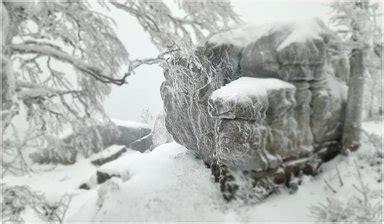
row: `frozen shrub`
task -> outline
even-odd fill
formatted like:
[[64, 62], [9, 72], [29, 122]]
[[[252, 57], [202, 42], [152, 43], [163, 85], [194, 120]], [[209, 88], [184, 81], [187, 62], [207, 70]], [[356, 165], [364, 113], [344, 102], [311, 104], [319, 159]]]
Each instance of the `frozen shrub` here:
[[363, 223], [365, 222], [382, 223], [382, 211], [381, 192], [379, 191], [377, 192], [371, 189], [363, 182], [360, 171], [356, 163], [355, 164], [357, 172], [357, 179], [360, 186], [352, 185], [358, 193], [359, 193], [357, 197], [351, 197], [346, 200], [341, 200], [337, 198], [327, 198], [327, 202], [324, 204], [321, 203], [317, 205], [312, 206], [310, 209], [311, 214], [315, 217], [320, 221], [331, 222], [354, 222]]
[[166, 127], [165, 120], [165, 114], [166, 113], [162, 112], [160, 113], [159, 113], [154, 122], [153, 128], [152, 130], [152, 134], [153, 148], [155, 148], [160, 145], [163, 144], [168, 143], [173, 141], [173, 139], [171, 135], [168, 131]]
[[1, 204], [2, 210], [2, 222], [24, 222], [22, 214], [27, 208], [31, 208], [41, 219], [48, 222], [57, 223], [62, 223], [69, 205], [71, 197], [67, 195], [63, 196], [60, 201], [53, 203], [49, 203], [45, 198], [45, 197], [32, 191], [26, 186], [11, 186], [2, 185], [2, 200]]

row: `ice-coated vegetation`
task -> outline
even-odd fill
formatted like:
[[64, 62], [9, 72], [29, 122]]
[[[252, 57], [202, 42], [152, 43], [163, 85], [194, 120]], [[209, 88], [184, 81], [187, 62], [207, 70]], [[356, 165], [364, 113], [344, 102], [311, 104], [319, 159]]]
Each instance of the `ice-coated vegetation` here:
[[[1, 6], [1, 72], [2, 76], [1, 127], [1, 223], [175, 222], [382, 222], [383, 196], [381, 189], [383, 179], [382, 124], [382, 31], [380, 25], [382, 3], [375, 0], [334, 1], [322, 7], [332, 10], [329, 20], [316, 9], [321, 18], [289, 20], [276, 10], [275, 16], [279, 21], [254, 25], [243, 20], [243, 13], [238, 14], [240, 3], [227, 0], [127, 1], [122, 0], [80, 1], [65, 0], [57, 1], [2, 1]], [[153, 113], [150, 103], [144, 108], [135, 104], [147, 101], [134, 93], [127, 101], [127, 94], [115, 105], [107, 105], [119, 110], [118, 120], [108, 116], [103, 103], [116, 88], [130, 88], [136, 84], [139, 91], [148, 90], [146, 96], [157, 94], [160, 113]], [[138, 85], [133, 76], [141, 78], [143, 73], [160, 77], [153, 86], [150, 78]], [[134, 117], [123, 108], [142, 110], [141, 116]], [[143, 66], [155, 66], [164, 73], [149, 72]], [[257, 3], [258, 8], [265, 6], [269, 3]], [[310, 5], [299, 3], [304, 10]], [[135, 38], [143, 45], [132, 43]], [[139, 32], [147, 42], [138, 37]]]

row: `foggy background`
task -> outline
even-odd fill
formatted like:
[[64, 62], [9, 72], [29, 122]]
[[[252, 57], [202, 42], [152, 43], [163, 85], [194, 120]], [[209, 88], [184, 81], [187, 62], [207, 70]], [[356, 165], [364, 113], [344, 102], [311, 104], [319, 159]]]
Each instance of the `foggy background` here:
[[[112, 92], [104, 103], [105, 109], [108, 115], [112, 118], [124, 120], [128, 120], [141, 121], [140, 115], [144, 109], [148, 108], [154, 116], [162, 110], [162, 101], [160, 95], [160, 86], [164, 79], [161, 68], [156, 64], [151, 66], [143, 66], [138, 69], [136, 73], [127, 79], [128, 84], [121, 86], [113, 86]], [[297, 2], [285, 0], [275, 1], [268, 1], [264, 0], [260, 1], [232, 1], [235, 10], [240, 16], [245, 23], [260, 24], [277, 21], [302, 20], [310, 18], [317, 17], [328, 23], [331, 10], [325, 1], [321, 2], [317, 1]], [[121, 40], [125, 45], [132, 59], [141, 58], [156, 57], [158, 51], [149, 39], [149, 35], [145, 33], [141, 26], [137, 23], [135, 18], [120, 10], [112, 10], [112, 17], [116, 22], [116, 31]]]

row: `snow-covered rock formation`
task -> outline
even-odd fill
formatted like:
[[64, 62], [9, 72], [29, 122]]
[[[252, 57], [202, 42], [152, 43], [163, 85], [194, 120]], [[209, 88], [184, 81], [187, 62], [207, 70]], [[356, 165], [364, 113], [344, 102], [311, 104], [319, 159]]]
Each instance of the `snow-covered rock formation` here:
[[[196, 50], [201, 59], [203, 66], [206, 58], [213, 64], [215, 72], [208, 73], [187, 64], [188, 60], [180, 59], [177, 63], [181, 66], [193, 68], [185, 70], [176, 77], [172, 76], [174, 71], [165, 71], [166, 80], [162, 86], [161, 91], [166, 113], [166, 127], [176, 141], [193, 151], [209, 165], [215, 163], [233, 170], [263, 172], [286, 167], [287, 162], [295, 160], [310, 162], [318, 154], [327, 159], [337, 148], [341, 135], [347, 87], [345, 81], [349, 77], [345, 56], [333, 54], [338, 47], [338, 39], [320, 20], [314, 19], [310, 21], [260, 26], [246, 26], [213, 36], [204, 46]], [[300, 164], [301, 169], [315, 164]], [[285, 177], [292, 175], [285, 169]], [[195, 85], [189, 84], [192, 77]]]
[[277, 168], [281, 162], [281, 158], [286, 158], [293, 149], [290, 147], [295, 136], [290, 136], [296, 125], [293, 115], [293, 110], [295, 103], [293, 96], [295, 91], [295, 87], [289, 83], [276, 79], [272, 79], [268, 78], [264, 79], [242, 77], [213, 92], [209, 100], [209, 112], [215, 119], [215, 129], [217, 138], [217, 154], [223, 163], [232, 167], [244, 170], [264, 170], [272, 168]]

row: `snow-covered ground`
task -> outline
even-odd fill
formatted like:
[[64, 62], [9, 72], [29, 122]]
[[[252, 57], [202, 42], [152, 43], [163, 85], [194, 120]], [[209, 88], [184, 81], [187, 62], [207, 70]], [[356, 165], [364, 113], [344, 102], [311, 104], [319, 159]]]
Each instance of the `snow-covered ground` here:
[[364, 130], [368, 132], [369, 133], [374, 134], [378, 136], [384, 136], [383, 134], [384, 128], [383, 130], [383, 125], [382, 121], [379, 121], [376, 120], [372, 121], [364, 122], [362, 125]]
[[[382, 179], [381, 165], [372, 155], [378, 150], [364, 137], [363, 145], [358, 152], [352, 153], [349, 157], [339, 156], [322, 166], [323, 171], [320, 175], [313, 177], [307, 176], [303, 178], [303, 183], [295, 194], [290, 194], [287, 189], [282, 189], [280, 193], [274, 195], [259, 203], [250, 205], [244, 204], [238, 201], [228, 203], [223, 200], [219, 189], [219, 185], [215, 183], [209, 169], [187, 149], [175, 143], [164, 144], [149, 152], [142, 153], [128, 149], [119, 159], [99, 167], [92, 165], [89, 159], [81, 159], [76, 164], [68, 166], [58, 166], [51, 170], [20, 177], [6, 177], [1, 181], [9, 185], [28, 185], [32, 190], [43, 192], [49, 201], [57, 201], [62, 195], [71, 194], [72, 198], [70, 206], [65, 217], [65, 222], [98, 222], [105, 221], [112, 222], [119, 221], [123, 222], [134, 221], [241, 221], [296, 222], [303, 221], [312, 222], [317, 220], [311, 213], [310, 207], [321, 203], [326, 204], [327, 198], [338, 199], [346, 203], [350, 198], [362, 196], [354, 186], [361, 186], [357, 176], [357, 166], [362, 174], [362, 181], [374, 192], [369, 199], [375, 202], [382, 199], [381, 182], [377, 181]], [[82, 184], [91, 182], [95, 178], [96, 170], [105, 171], [115, 171], [120, 174], [124, 174], [125, 179], [115, 177], [102, 184], [92, 186], [90, 190], [85, 190], [77, 188]], [[381, 135], [383, 126], [381, 122], [364, 123], [365, 131]], [[24, 213], [24, 219], [30, 222], [39, 220], [30, 209]]]

